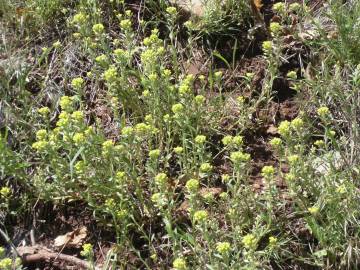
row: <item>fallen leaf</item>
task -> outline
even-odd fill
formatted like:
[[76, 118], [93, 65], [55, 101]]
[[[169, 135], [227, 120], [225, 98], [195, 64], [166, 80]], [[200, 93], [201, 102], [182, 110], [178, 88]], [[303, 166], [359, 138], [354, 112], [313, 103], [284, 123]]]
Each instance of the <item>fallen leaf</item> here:
[[261, 7], [263, 6], [262, 1], [263, 0], [253, 0], [253, 3], [257, 10], [260, 11]]
[[71, 232], [69, 232], [63, 235], [61, 235], [55, 238], [54, 243], [54, 247], [58, 248], [62, 248], [65, 246], [69, 248], [77, 248], [81, 247], [87, 235], [87, 227], [83, 226]]
[[273, 125], [269, 125], [269, 126], [266, 131], [267, 134], [275, 135], [279, 133], [278, 132], [277, 127]]
[[217, 196], [223, 191], [222, 188], [202, 188], [201, 190], [200, 188], [199, 194], [203, 197], [210, 193], [211, 194], [215, 197]]

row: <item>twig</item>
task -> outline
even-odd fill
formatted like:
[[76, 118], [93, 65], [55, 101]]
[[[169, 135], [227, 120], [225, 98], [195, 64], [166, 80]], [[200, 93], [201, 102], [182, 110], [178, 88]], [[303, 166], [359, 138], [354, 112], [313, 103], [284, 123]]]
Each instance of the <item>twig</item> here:
[[[24, 246], [26, 247], [18, 247], [17, 251], [21, 258], [24, 264], [25, 263], [33, 263], [41, 261], [54, 260], [58, 260], [73, 264], [80, 267], [84, 269], [93, 269], [91, 264], [88, 262], [84, 260], [82, 260], [73, 256], [60, 253], [54, 252], [42, 246], [30, 247]], [[100, 270], [99, 268], [95, 267], [94, 269], [96, 270]]]
[[[12, 242], [7, 234], [8, 233], [5, 233], [0, 227], [0, 233], [4, 239], [7, 243], [8, 244], [10, 245], [15, 254], [15, 255], [19, 256], [19, 254], [15, 246]], [[2, 222], [1, 224], [3, 225]]]

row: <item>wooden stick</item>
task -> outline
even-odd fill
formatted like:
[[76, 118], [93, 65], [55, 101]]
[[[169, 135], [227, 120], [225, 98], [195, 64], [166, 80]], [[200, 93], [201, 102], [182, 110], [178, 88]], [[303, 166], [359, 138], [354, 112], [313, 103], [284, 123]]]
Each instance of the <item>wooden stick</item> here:
[[99, 268], [95, 267], [95, 268], [88, 262], [84, 260], [82, 260], [73, 256], [60, 253], [54, 252], [44, 247], [38, 246], [33, 246], [29, 247], [25, 246], [26, 247], [21, 247], [17, 248], [17, 251], [21, 258], [24, 264], [25, 263], [33, 263], [41, 261], [54, 260], [58, 260], [73, 264], [80, 267], [84, 269], [91, 269], [100, 270]]

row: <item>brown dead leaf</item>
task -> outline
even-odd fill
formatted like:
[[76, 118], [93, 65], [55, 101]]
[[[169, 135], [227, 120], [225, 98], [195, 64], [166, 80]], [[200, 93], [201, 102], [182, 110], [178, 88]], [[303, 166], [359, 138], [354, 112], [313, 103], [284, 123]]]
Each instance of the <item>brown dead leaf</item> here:
[[215, 197], [216, 197], [223, 191], [222, 188], [201, 188], [199, 192], [199, 194], [203, 197], [210, 193], [211, 194]]
[[263, 6], [262, 1], [263, 0], [253, 0], [253, 4], [258, 11], [260, 12], [261, 7]]
[[273, 125], [269, 125], [266, 131], [267, 134], [276, 135], [278, 132], [277, 127]]
[[87, 236], [87, 227], [83, 226], [71, 232], [69, 232], [63, 235], [61, 235], [55, 238], [54, 243], [54, 247], [58, 248], [62, 248], [65, 246], [69, 248], [77, 248], [81, 247], [84, 241]]

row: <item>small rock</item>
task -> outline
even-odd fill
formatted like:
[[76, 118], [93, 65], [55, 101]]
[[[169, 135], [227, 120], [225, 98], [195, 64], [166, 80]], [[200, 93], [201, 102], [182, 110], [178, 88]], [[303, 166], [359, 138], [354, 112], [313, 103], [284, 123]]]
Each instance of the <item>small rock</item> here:
[[204, 1], [200, 0], [171, 0], [171, 3], [180, 7], [186, 11], [196, 16], [202, 17], [201, 16], [204, 14], [205, 10], [205, 6]]

